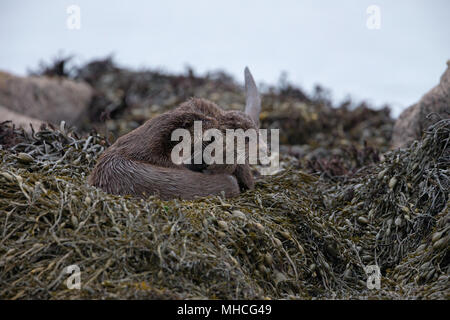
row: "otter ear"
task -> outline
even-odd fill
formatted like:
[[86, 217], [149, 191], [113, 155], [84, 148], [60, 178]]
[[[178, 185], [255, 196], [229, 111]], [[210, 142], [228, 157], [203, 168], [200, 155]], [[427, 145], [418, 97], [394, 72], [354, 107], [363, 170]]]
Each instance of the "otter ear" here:
[[249, 115], [259, 128], [259, 115], [261, 111], [261, 99], [258, 92], [256, 85], [250, 70], [246, 67], [244, 72], [245, 76], [245, 84], [246, 100], [245, 113]]

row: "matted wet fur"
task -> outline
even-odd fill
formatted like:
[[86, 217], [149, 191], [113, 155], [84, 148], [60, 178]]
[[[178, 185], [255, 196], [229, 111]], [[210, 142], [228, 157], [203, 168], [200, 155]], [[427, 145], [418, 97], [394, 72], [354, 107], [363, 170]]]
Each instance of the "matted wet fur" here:
[[202, 121], [203, 130], [217, 128], [223, 132], [227, 129], [257, 129], [259, 124], [260, 101], [256, 86], [250, 72], [245, 68], [247, 101], [245, 112], [237, 111], [225, 111], [215, 104], [203, 99], [193, 98], [184, 103], [174, 110], [167, 112], [147, 121], [141, 126], [121, 137], [103, 153], [89, 178], [89, 183], [111, 194], [142, 196], [156, 194], [163, 199], [181, 198], [186, 199], [223, 193], [227, 197], [237, 196], [241, 190], [252, 189], [254, 185], [253, 178], [247, 159], [246, 164], [232, 165], [178, 165], [173, 163], [170, 156], [173, 148], [178, 142], [171, 140], [171, 135], [174, 130], [183, 128], [192, 132], [194, 121]]

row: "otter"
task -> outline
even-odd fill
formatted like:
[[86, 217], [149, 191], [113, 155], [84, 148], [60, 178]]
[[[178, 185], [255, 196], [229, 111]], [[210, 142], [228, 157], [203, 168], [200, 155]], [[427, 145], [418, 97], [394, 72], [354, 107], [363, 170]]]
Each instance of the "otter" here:
[[261, 100], [254, 80], [247, 66], [244, 72], [245, 78], [246, 104], [244, 112], [235, 110], [225, 111], [213, 102], [198, 98], [192, 98], [173, 110], [169, 111], [149, 120], [139, 127], [121, 137], [101, 155], [88, 179], [89, 184], [112, 194], [144, 197], [151, 195], [156, 195], [165, 200], [177, 198], [186, 199], [222, 194], [226, 197], [233, 197], [239, 195], [241, 191], [254, 188], [254, 180], [248, 161], [243, 164], [213, 164], [209, 165], [201, 164], [175, 164], [171, 159], [171, 152], [177, 142], [171, 141], [171, 134], [176, 129], [182, 128], [192, 131], [194, 121], [202, 121], [203, 129], [215, 128], [219, 130], [259, 128], [259, 116], [261, 109]]

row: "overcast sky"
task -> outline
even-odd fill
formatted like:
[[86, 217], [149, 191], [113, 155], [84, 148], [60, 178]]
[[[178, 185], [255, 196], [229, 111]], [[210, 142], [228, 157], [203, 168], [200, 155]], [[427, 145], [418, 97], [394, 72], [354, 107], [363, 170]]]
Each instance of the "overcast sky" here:
[[[172, 72], [183, 71], [187, 63], [200, 73], [210, 70], [224, 69], [242, 82], [244, 65], [249, 65], [257, 81], [273, 85], [277, 82], [282, 71], [286, 71], [289, 80], [310, 91], [316, 82], [330, 89], [337, 103], [349, 95], [356, 99], [366, 99], [378, 106], [389, 102], [394, 108], [394, 115], [417, 100], [432, 87], [437, 84], [450, 56], [450, 0], [417, 0], [373, 1], [358, 0], [338, 1], [334, 0], [250, 1], [238, 0], [128, 1], [0, 0], [0, 69], [26, 75], [27, 69], [37, 66], [40, 59], [48, 60], [59, 53], [76, 54], [80, 62], [114, 53], [117, 63], [132, 67], [159, 67]], [[69, 5], [77, 5], [81, 10], [81, 29], [70, 30], [67, 26]], [[377, 5], [380, 10], [379, 29], [368, 29], [367, 20], [371, 17], [377, 21], [375, 15], [365, 12], [370, 5]]]

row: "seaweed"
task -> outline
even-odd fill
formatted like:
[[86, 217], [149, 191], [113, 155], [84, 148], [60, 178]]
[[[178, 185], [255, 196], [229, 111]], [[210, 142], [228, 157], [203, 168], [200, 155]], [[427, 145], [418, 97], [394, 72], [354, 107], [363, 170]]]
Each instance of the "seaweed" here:
[[[0, 131], [16, 137], [17, 143], [3, 144], [0, 154], [0, 297], [4, 299], [322, 299], [448, 299], [450, 292], [448, 282], [449, 205], [450, 120], [441, 120], [429, 128], [421, 141], [416, 141], [410, 148], [387, 151], [381, 160], [362, 165], [362, 169], [344, 179], [329, 179], [307, 172], [297, 158], [281, 154], [281, 172], [271, 176], [259, 176], [254, 191], [248, 191], [235, 198], [209, 197], [188, 201], [175, 200], [163, 201], [152, 195], [147, 200], [109, 195], [87, 184], [86, 178], [98, 157], [109, 144], [108, 139], [94, 132], [81, 136], [63, 124], [58, 128], [46, 128], [30, 134], [15, 128], [9, 123], [0, 123]], [[367, 288], [365, 268], [368, 264], [381, 267], [381, 288], [375, 291]], [[69, 265], [78, 265], [81, 271], [81, 290], [69, 290], [65, 282], [69, 276], [65, 271]]]

